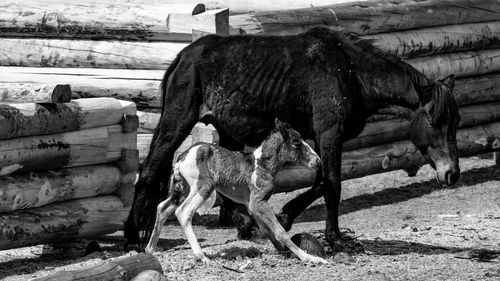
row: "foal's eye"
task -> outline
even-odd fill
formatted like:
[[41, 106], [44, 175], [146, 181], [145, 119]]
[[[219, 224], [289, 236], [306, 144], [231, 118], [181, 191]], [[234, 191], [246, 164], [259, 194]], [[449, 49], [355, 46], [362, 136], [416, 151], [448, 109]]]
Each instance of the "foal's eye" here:
[[292, 145], [296, 147], [300, 147], [302, 144], [302, 142], [301, 141], [297, 139], [293, 139], [292, 141]]

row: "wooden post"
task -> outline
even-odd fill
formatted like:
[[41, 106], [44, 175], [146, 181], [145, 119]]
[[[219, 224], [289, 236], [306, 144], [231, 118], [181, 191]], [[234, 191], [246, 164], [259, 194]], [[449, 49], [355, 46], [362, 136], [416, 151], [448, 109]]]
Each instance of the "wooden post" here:
[[183, 13], [170, 13], [167, 18], [167, 30], [170, 32], [192, 34], [192, 30], [194, 30], [225, 35], [229, 34], [229, 9], [224, 9], [210, 10], [200, 14], [194, 15]]
[[[95, 266], [79, 270], [67, 271], [61, 271], [45, 277], [34, 279], [32, 281], [63, 281], [72, 280], [87, 281], [100, 280], [104, 281], [119, 280], [131, 280], [136, 276], [147, 270], [152, 270], [161, 274], [163, 273], [161, 265], [157, 258], [152, 255], [143, 253], [131, 256], [121, 257], [114, 259], [105, 261]], [[163, 280], [161, 279], [150, 279], [153, 280]], [[147, 280], [145, 279], [136, 279], [139, 280]]]

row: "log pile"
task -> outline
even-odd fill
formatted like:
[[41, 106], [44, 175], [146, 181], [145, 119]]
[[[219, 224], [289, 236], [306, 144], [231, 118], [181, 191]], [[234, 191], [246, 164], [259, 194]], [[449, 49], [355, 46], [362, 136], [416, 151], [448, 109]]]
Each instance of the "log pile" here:
[[121, 229], [129, 209], [138, 166], [136, 105], [132, 102], [117, 100], [113, 98], [76, 99], [66, 103], [0, 103], [0, 249], [6, 249], [44, 243], [50, 243], [71, 240], [77, 238], [88, 238], [114, 232]]

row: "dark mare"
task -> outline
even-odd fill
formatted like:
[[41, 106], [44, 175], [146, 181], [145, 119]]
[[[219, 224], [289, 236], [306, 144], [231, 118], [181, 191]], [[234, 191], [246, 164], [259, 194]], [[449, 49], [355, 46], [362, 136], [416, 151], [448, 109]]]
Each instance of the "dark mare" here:
[[[281, 222], [288, 231], [296, 216], [316, 199], [324, 195], [327, 211], [325, 235], [331, 244], [340, 238], [338, 219], [341, 188], [341, 154], [343, 142], [356, 136], [362, 131], [368, 117], [374, 114], [391, 114], [411, 119], [411, 139], [437, 173], [437, 181], [450, 186], [457, 181], [460, 173], [456, 137], [459, 119], [458, 110], [452, 94], [454, 79], [452, 75], [438, 81], [432, 81], [396, 56], [384, 52], [374, 47], [369, 41], [318, 26], [303, 34], [286, 36], [222, 36], [212, 35], [203, 37], [182, 50], [166, 71], [161, 88], [163, 97], [163, 111], [150, 148], [150, 152], [145, 160], [136, 186], [134, 202], [125, 226], [125, 234], [128, 244], [147, 243], [155, 218], [156, 205], [167, 197], [169, 176], [171, 172], [174, 153], [198, 121], [213, 124], [219, 133], [221, 146], [231, 150], [241, 150], [244, 145], [257, 146], [272, 130], [276, 118], [287, 122], [305, 138], [315, 140], [315, 149], [321, 156], [322, 166], [311, 189], [285, 205], [280, 216]], [[139, 230], [145, 230], [142, 241], [139, 237]]]

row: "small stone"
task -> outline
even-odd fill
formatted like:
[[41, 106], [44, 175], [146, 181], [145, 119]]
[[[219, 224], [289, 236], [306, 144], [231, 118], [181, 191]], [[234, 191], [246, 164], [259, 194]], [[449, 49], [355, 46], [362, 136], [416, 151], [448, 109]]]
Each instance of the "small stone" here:
[[343, 252], [339, 252], [334, 255], [333, 260], [338, 263], [343, 263], [350, 264], [356, 262], [352, 255], [351, 255], [348, 253]]
[[418, 230], [415, 226], [412, 230], [414, 232], [418, 232]]

